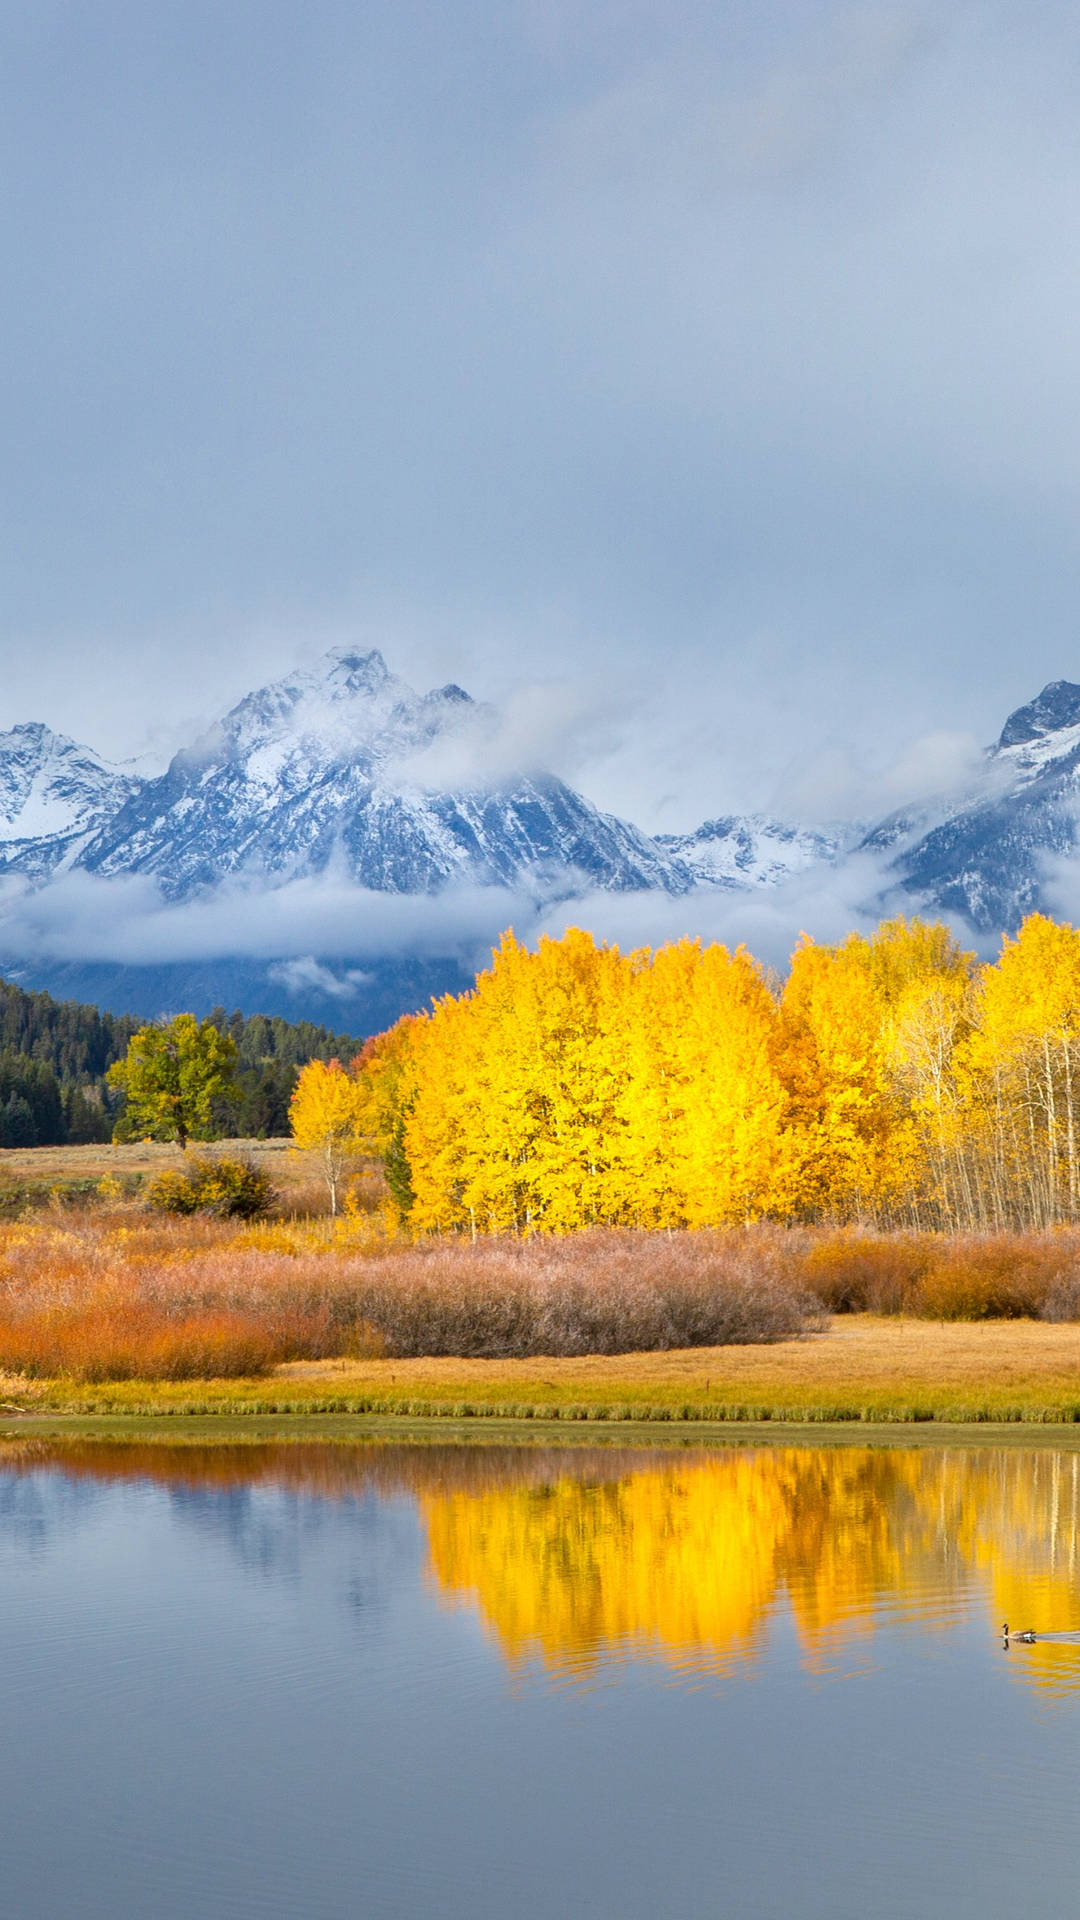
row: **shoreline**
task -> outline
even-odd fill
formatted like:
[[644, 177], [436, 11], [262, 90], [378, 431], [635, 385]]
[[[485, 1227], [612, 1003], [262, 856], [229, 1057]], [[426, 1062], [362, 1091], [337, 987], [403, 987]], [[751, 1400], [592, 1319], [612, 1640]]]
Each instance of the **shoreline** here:
[[841, 1426], [864, 1432], [886, 1425], [938, 1428], [1080, 1426], [1080, 1324], [1025, 1321], [936, 1322], [858, 1315], [834, 1316], [825, 1331], [802, 1338], [754, 1345], [555, 1358], [487, 1359], [444, 1357], [294, 1361], [254, 1377], [85, 1382], [0, 1374], [0, 1425], [22, 1426], [30, 1418], [182, 1419], [196, 1417], [306, 1421], [327, 1418], [431, 1422], [444, 1431], [452, 1424], [512, 1423], [515, 1428], [628, 1427]]
[[99, 1415], [50, 1413], [0, 1415], [0, 1467], [5, 1447], [27, 1442], [98, 1441], [103, 1445], [156, 1443], [165, 1446], [252, 1446], [272, 1443], [499, 1445], [680, 1451], [755, 1446], [896, 1448], [927, 1447], [1021, 1447], [1080, 1452], [1080, 1422], [922, 1422], [690, 1421], [547, 1421], [488, 1417], [481, 1420], [393, 1415], [314, 1414], [302, 1415], [155, 1414]]

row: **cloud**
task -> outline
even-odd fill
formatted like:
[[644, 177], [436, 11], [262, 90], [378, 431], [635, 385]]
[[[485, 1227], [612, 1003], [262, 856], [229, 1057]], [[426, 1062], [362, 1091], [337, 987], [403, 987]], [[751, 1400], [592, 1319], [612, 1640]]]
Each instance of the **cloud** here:
[[[1055, 919], [1080, 928], [1080, 859], [1075, 852], [1062, 854], [1045, 853], [1039, 863], [1040, 891], [1044, 910]], [[1073, 801], [1072, 818], [1080, 831], [1080, 795]]]
[[367, 968], [389, 959], [454, 959], [468, 969], [486, 966], [490, 948], [508, 926], [526, 943], [576, 924], [626, 948], [689, 937], [747, 945], [763, 962], [781, 969], [802, 931], [823, 942], [840, 939], [853, 928], [869, 929], [880, 916], [878, 901], [887, 876], [883, 859], [860, 853], [835, 868], [814, 868], [775, 888], [725, 892], [702, 887], [676, 899], [657, 893], [583, 892], [554, 906], [522, 890], [460, 885], [429, 895], [382, 895], [335, 879], [301, 880], [277, 886], [230, 883], [186, 903], [167, 902], [147, 877], [106, 878], [77, 872], [63, 875], [35, 891], [21, 883], [0, 883], [0, 954], [5, 964], [108, 963], [132, 967], [182, 963], [249, 960], [269, 963], [272, 978], [297, 995], [314, 990], [344, 1001], [364, 988]]
[[582, 181], [623, 194], [629, 189], [649, 198], [676, 196], [707, 203], [716, 193], [801, 175], [835, 150], [860, 114], [894, 89], [910, 66], [933, 52], [936, 36], [930, 8], [917, 5], [833, 5], [820, 9], [817, 32], [791, 32], [778, 46], [763, 35], [758, 59], [745, 62], [718, 57], [718, 43], [673, 36], [663, 51], [627, 64], [608, 85], [555, 121], [549, 133], [548, 156], [552, 175], [569, 189]]
[[343, 975], [336, 974], [312, 955], [306, 955], [296, 959], [272, 964], [268, 970], [268, 977], [286, 986], [290, 992], [300, 995], [317, 992], [342, 1000], [355, 998], [360, 989], [371, 982], [372, 976], [359, 968], [347, 968]]
[[[2, 723], [40, 716], [115, 755], [142, 741], [163, 756], [244, 691], [290, 668], [304, 648], [363, 636], [411, 680], [459, 680], [484, 699], [521, 687], [520, 715], [482, 743], [492, 769], [523, 755], [575, 774], [598, 803], [654, 826], [688, 827], [707, 813], [765, 807], [793, 757], [828, 814], [914, 736], [967, 725], [983, 738], [1044, 680], [1075, 673], [1078, 351], [1074, 320], [1080, 172], [1074, 96], [1080, 25], [1068, 9], [872, 0], [747, 4], [466, 0], [456, 9], [341, 4], [240, 0], [199, 14], [180, 44], [164, 10], [112, 9], [100, 41], [65, 60], [70, 7], [0, 69], [0, 137], [16, 192], [2, 218], [11, 295], [2, 318], [7, 391]], [[645, 689], [646, 719], [609, 737], [549, 689], [582, 673]]]
[[430, 791], [457, 792], [497, 786], [506, 779], [547, 771], [569, 780], [620, 748], [624, 723], [641, 701], [625, 684], [568, 678], [539, 681], [526, 679], [508, 689], [498, 708], [483, 702], [460, 707], [445, 730], [430, 745], [393, 765], [389, 776], [414, 783]]
[[883, 765], [872, 762], [873, 739], [861, 750], [849, 741], [835, 742], [794, 760], [775, 789], [774, 804], [781, 816], [800, 822], [826, 822], [850, 820], [878, 820], [901, 807], [913, 807], [968, 791], [985, 776], [985, 753], [972, 734], [964, 731], [937, 729], [915, 737]]
[[[456, 885], [430, 895], [381, 894], [326, 877], [277, 885], [225, 883], [214, 892], [184, 903], [167, 902], [152, 880], [68, 873], [33, 891], [22, 883], [0, 882], [0, 966], [19, 968], [24, 977], [50, 963], [113, 964], [127, 969], [181, 964], [247, 961], [265, 963], [269, 978], [299, 998], [316, 993], [340, 1004], [361, 997], [384, 961], [453, 961], [467, 973], [487, 967], [492, 947], [508, 927], [527, 945], [576, 925], [625, 950], [689, 938], [747, 947], [761, 963], [782, 974], [801, 935], [828, 945], [854, 931], [869, 934], [888, 913], [919, 914], [947, 921], [963, 944], [990, 958], [1000, 942], [995, 934], [976, 939], [966, 922], [897, 889], [887, 853], [858, 851], [830, 866], [812, 867], [776, 886], [725, 890], [701, 887], [676, 898], [657, 892], [582, 891], [553, 905], [525, 889]], [[1054, 912], [1080, 922], [1080, 862], [1052, 858], [1045, 863], [1046, 896]]]
[[745, 945], [761, 962], [782, 972], [801, 933], [823, 943], [841, 940], [851, 931], [869, 932], [881, 919], [880, 895], [888, 877], [882, 857], [859, 853], [835, 868], [817, 868], [798, 874], [779, 886], [743, 891], [718, 891], [702, 888], [676, 898], [649, 893], [592, 893], [547, 910], [539, 919], [537, 930], [560, 936], [569, 925], [578, 925], [625, 949], [641, 945], [655, 946], [688, 936], [732, 946]]
[[20, 883], [0, 883], [0, 951], [7, 959], [112, 962], [133, 966], [216, 959], [268, 959], [290, 967], [289, 983], [300, 984], [304, 970], [338, 960], [353, 961], [403, 954], [431, 958], [472, 955], [512, 920], [531, 925], [536, 910], [528, 896], [503, 889], [461, 885], [430, 896], [377, 893], [334, 879], [297, 880], [280, 886], [226, 883], [213, 892], [182, 903], [167, 902], [154, 882], [144, 876], [107, 878], [72, 871], [35, 890]]

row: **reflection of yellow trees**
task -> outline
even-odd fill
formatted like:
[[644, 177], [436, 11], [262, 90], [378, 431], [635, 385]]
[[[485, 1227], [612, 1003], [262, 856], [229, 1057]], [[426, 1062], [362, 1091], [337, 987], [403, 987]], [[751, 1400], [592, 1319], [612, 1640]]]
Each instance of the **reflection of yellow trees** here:
[[[631, 1449], [304, 1444], [175, 1447], [159, 1443], [43, 1442], [26, 1438], [0, 1447], [0, 1471], [31, 1474], [52, 1463], [73, 1477], [145, 1481], [228, 1493], [243, 1487], [286, 1487], [305, 1498], [335, 1501], [369, 1495], [412, 1497], [426, 1518], [432, 1573], [443, 1594], [478, 1604], [510, 1658], [542, 1657], [553, 1667], [579, 1668], [593, 1660], [647, 1653], [680, 1667], [714, 1669], [754, 1655], [778, 1604], [788, 1603], [809, 1662], [868, 1633], [883, 1613], [943, 1628], [970, 1602], [988, 1638], [1003, 1620], [1044, 1633], [1080, 1630], [1080, 1454], [1033, 1448], [732, 1448], [731, 1452], [648, 1459]], [[1080, 1646], [1039, 1642], [1010, 1654], [1010, 1670], [1053, 1691], [1080, 1688]]]
[[[1080, 1455], [1037, 1452], [1025, 1458], [999, 1454], [992, 1463], [983, 1462], [982, 1500], [969, 1502], [957, 1519], [957, 1550], [989, 1579], [995, 1620], [1007, 1620], [1015, 1627], [1033, 1627], [1039, 1634], [1080, 1630]], [[1041, 1642], [1023, 1651], [1021, 1671], [1044, 1687], [1073, 1690], [1080, 1684], [1080, 1646]]]
[[[649, 1650], [674, 1663], [712, 1665], [753, 1652], [777, 1603], [786, 1595], [808, 1656], [871, 1630], [878, 1610], [944, 1625], [966, 1595], [986, 1595], [988, 1632], [1002, 1617], [1044, 1632], [1080, 1627], [1080, 1571], [1077, 1564], [1080, 1458], [1074, 1455], [791, 1448], [752, 1452], [654, 1467], [616, 1479], [576, 1477], [571, 1469], [544, 1485], [509, 1483], [421, 1496], [428, 1528], [431, 1567], [443, 1592], [476, 1599], [512, 1658], [540, 1655], [553, 1665], [579, 1666], [595, 1657]], [[1080, 1650], [1050, 1645], [1027, 1650], [1019, 1670], [1053, 1685], [1080, 1680]]]

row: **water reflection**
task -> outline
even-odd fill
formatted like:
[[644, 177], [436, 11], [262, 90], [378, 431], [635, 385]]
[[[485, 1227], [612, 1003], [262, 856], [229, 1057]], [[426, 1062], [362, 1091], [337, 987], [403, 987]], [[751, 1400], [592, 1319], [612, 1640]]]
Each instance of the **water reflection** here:
[[[927, 1631], [944, 1629], [968, 1605], [981, 1602], [989, 1626], [1005, 1618], [1046, 1631], [1080, 1627], [1077, 1539], [1080, 1459], [1076, 1454], [948, 1451], [887, 1452], [844, 1447], [831, 1450], [779, 1449], [652, 1465], [613, 1481], [566, 1474], [547, 1484], [422, 1495], [433, 1570], [444, 1591], [476, 1599], [511, 1659], [538, 1656], [555, 1665], [646, 1650], [681, 1667], [726, 1665], [759, 1652], [777, 1607], [787, 1602], [808, 1664], [817, 1665], [871, 1633], [884, 1615], [916, 1621]], [[1080, 1647], [1038, 1644], [1025, 1649], [1020, 1671], [1041, 1685], [1080, 1685]]]
[[[304, 1503], [304, 1528], [318, 1529], [320, 1503], [363, 1502], [370, 1510], [394, 1495], [417, 1505], [427, 1530], [429, 1582], [445, 1603], [477, 1609], [509, 1663], [580, 1675], [604, 1663], [659, 1659], [677, 1671], [729, 1671], [759, 1658], [779, 1609], [791, 1615], [805, 1665], [824, 1668], [842, 1651], [850, 1654], [891, 1617], [940, 1633], [973, 1608], [991, 1633], [1003, 1619], [1044, 1633], [1080, 1629], [1080, 1455], [1053, 1451], [1012, 1449], [734, 1448], [716, 1453], [377, 1445], [259, 1445], [173, 1448], [158, 1444], [37, 1446], [27, 1443], [0, 1449], [0, 1510], [39, 1549], [50, 1527], [69, 1527], [81, 1482], [140, 1479], [166, 1488], [177, 1517], [225, 1540], [248, 1569], [277, 1570], [298, 1548], [293, 1527], [287, 1550], [252, 1496], [261, 1488]], [[1080, 1644], [1040, 1642], [1010, 1653], [1011, 1671], [1041, 1689], [1062, 1693], [1080, 1688]], [[28, 1495], [43, 1467], [62, 1474], [67, 1496], [47, 1502]]]

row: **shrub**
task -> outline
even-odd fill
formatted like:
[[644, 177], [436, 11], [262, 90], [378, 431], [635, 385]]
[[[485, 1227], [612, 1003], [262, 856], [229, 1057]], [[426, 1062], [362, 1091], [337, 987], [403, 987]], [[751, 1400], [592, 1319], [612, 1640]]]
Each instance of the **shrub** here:
[[262, 1373], [284, 1356], [279, 1339], [252, 1314], [205, 1312], [174, 1317], [150, 1308], [88, 1305], [31, 1317], [0, 1320], [0, 1368], [32, 1377], [66, 1376], [84, 1382], [137, 1378], [156, 1379], [248, 1377]]
[[1071, 1318], [1067, 1310], [1071, 1279], [1078, 1267], [1078, 1252], [1075, 1234], [1053, 1230], [1040, 1233], [965, 1234], [940, 1238], [935, 1253], [919, 1285], [915, 1310], [928, 1318], [959, 1319], [1034, 1317]]
[[220, 1218], [233, 1217], [251, 1219], [266, 1212], [275, 1198], [268, 1175], [248, 1159], [204, 1156], [193, 1158], [187, 1168], [166, 1170], [153, 1181], [148, 1190], [149, 1204], [162, 1211], [184, 1215], [201, 1213]]
[[874, 1233], [854, 1228], [824, 1233], [812, 1241], [799, 1264], [807, 1288], [832, 1313], [862, 1312], [893, 1314], [916, 1310], [914, 1303], [919, 1284], [930, 1263], [935, 1243], [935, 1236], [906, 1232]]
[[903, 1313], [938, 1320], [1032, 1317], [1061, 1320], [1080, 1318], [1080, 1240], [1074, 1230], [976, 1232], [951, 1234], [847, 1229], [815, 1236], [797, 1263], [808, 1289], [831, 1312]]
[[1080, 1320], [1080, 1262], [1074, 1258], [1072, 1263], [1061, 1267], [1053, 1276], [1040, 1305], [1040, 1317], [1046, 1321], [1059, 1322]]
[[708, 1231], [666, 1234], [593, 1229], [562, 1237], [425, 1242], [359, 1263], [352, 1311], [392, 1356], [447, 1355], [482, 1357], [570, 1356], [765, 1342], [794, 1337], [821, 1323], [820, 1309], [791, 1275], [784, 1233]]

